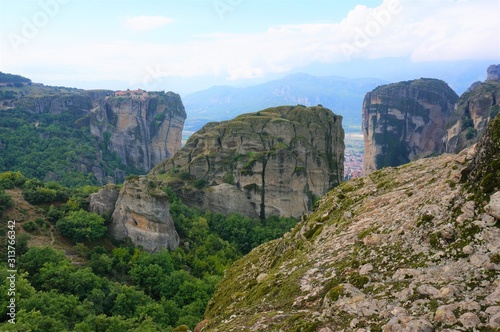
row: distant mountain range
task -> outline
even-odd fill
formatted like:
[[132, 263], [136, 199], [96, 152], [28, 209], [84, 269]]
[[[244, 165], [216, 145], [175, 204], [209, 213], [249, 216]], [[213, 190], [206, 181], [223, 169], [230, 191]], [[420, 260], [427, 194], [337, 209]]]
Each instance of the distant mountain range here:
[[361, 124], [361, 112], [363, 100], [365, 93], [387, 82], [379, 79], [371, 78], [363, 78], [351, 79], [335, 76], [326, 76], [322, 77], [301, 73], [289, 75], [284, 78], [253, 86], [242, 88], [226, 86], [217, 86], [187, 95], [182, 99], [188, 116], [185, 126], [185, 131], [194, 132], [210, 121], [219, 121], [233, 118], [239, 114], [258, 111], [270, 107], [285, 105], [297, 105], [314, 106], [319, 104], [330, 109], [335, 113], [344, 116], [343, 122], [346, 127]]

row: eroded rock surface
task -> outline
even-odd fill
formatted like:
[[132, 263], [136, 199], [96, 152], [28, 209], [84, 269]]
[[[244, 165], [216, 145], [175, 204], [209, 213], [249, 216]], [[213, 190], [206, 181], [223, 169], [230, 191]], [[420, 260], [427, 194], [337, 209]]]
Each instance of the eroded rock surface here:
[[90, 125], [91, 133], [102, 141], [109, 150], [117, 153], [125, 165], [148, 172], [157, 164], [167, 158], [174, 155], [181, 147], [182, 131], [186, 115], [180, 96], [172, 92], [149, 93], [141, 90], [136, 90], [123, 95], [113, 95], [98, 101], [96, 106], [92, 110], [90, 116]]
[[342, 181], [343, 171], [344, 134], [341, 124], [341, 117], [322, 107], [284, 106], [243, 115], [229, 121], [208, 124], [199, 131], [192, 135], [184, 147], [173, 157], [155, 167], [151, 174], [164, 183], [172, 183], [172, 187], [186, 203], [218, 212], [237, 212], [252, 216], [264, 217], [273, 215], [299, 217], [311, 209], [315, 197], [319, 197]]
[[493, 65], [488, 68], [488, 79], [484, 82], [474, 83], [469, 90], [462, 94], [457, 102], [453, 113], [446, 125], [446, 133], [444, 137], [444, 152], [453, 153], [457, 153], [463, 149], [476, 143], [484, 133], [490, 120], [500, 113], [500, 65]]
[[114, 211], [116, 202], [119, 195], [119, 191], [118, 187], [112, 184], [110, 184], [103, 187], [96, 193], [90, 195], [90, 203], [89, 207], [90, 211], [96, 213], [100, 215], [107, 215], [111, 216]]
[[158, 189], [145, 177], [141, 177], [126, 181], [123, 186], [116, 201], [111, 223], [109, 227], [109, 231], [112, 236], [119, 240], [129, 238], [135, 245], [140, 246], [145, 250], [151, 252], [157, 252], [164, 248], [174, 250], [179, 244], [179, 236], [176, 230], [171, 216], [169, 210], [170, 205], [168, 197], [165, 193]]
[[420, 79], [411, 81], [395, 83], [379, 87], [368, 93], [365, 97], [363, 105], [363, 120], [362, 127], [364, 135], [364, 171], [365, 175], [387, 166], [398, 166], [418, 158], [440, 153], [443, 148], [443, 141], [444, 129], [458, 96], [445, 82], [434, 79]]

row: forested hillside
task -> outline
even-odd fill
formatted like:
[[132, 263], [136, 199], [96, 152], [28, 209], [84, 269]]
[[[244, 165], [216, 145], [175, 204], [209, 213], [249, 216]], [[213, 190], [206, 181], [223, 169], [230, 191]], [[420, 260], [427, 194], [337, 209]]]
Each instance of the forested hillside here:
[[109, 219], [87, 211], [89, 194], [97, 191], [98, 187], [67, 188], [53, 182], [44, 183], [36, 179], [30, 179], [17, 172], [0, 173], [0, 206], [2, 263], [0, 273], [3, 282], [0, 286], [0, 292], [6, 295], [9, 287], [6, 259], [8, 220], [15, 220], [17, 260], [16, 299], [17, 310], [15, 326], [7, 321], [7, 297], [1, 297], [0, 331], [169, 331], [184, 325], [192, 329], [202, 320], [206, 306], [226, 268], [257, 245], [278, 237], [295, 225], [296, 219], [274, 218], [266, 220], [251, 219], [234, 214], [225, 216], [188, 208], [167, 188], [161, 188], [170, 196], [172, 216], [181, 239], [181, 246], [174, 251], [150, 254], [126, 242], [114, 241], [105, 235]]
[[100, 143], [90, 134], [89, 125], [75, 113], [48, 114], [34, 114], [22, 109], [0, 110], [0, 171], [20, 171], [28, 177], [43, 180], [55, 180], [66, 186], [74, 187], [89, 184], [97, 185], [98, 181], [90, 170], [78, 169], [74, 165], [83, 163], [87, 160], [95, 160], [98, 151], [102, 151], [102, 159], [99, 164], [108, 173], [113, 173], [115, 169], [121, 169], [125, 168], [127, 173], [135, 174], [139, 171], [124, 166], [118, 156], [107, 149], [105, 144]]

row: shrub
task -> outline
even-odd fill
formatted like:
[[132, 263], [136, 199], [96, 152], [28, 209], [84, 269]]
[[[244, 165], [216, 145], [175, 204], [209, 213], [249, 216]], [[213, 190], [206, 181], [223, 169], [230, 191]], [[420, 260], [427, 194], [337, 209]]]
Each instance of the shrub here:
[[66, 217], [60, 219], [56, 224], [57, 231], [71, 239], [75, 243], [86, 241], [91, 241], [103, 237], [106, 231], [105, 221], [102, 217], [94, 213], [91, 213], [84, 210], [70, 212]]
[[468, 128], [467, 131], [466, 135], [466, 139], [472, 139], [477, 136], [477, 131], [472, 128]]
[[198, 179], [193, 182], [194, 187], [198, 189], [201, 189], [207, 185], [207, 181], [203, 179]]
[[28, 232], [33, 232], [37, 230], [38, 228], [37, 224], [34, 221], [30, 220], [25, 222], [22, 225], [23, 229]]
[[191, 174], [188, 172], [183, 172], [179, 174], [180, 178], [180, 179], [186, 181], [191, 179]]
[[4, 211], [13, 206], [13, 202], [11, 196], [8, 195], [4, 193], [4, 192], [1, 188], [0, 191], [0, 216], [2, 215]]
[[234, 185], [235, 181], [234, 175], [230, 172], [229, 172], [225, 174], [223, 178], [223, 182], [229, 184]]

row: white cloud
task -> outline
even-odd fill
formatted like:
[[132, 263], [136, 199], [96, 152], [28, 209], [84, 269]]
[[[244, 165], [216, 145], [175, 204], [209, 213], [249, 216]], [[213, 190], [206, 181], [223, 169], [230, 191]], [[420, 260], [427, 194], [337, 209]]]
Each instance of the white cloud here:
[[[386, 0], [377, 9], [358, 5], [340, 22], [332, 23], [287, 25], [272, 27], [265, 31], [253, 33], [225, 33], [200, 35], [182, 43], [157, 42], [153, 43], [130, 39], [93, 43], [84, 45], [78, 44], [71, 46], [60, 43], [50, 50], [44, 45], [23, 54], [4, 54], [4, 63], [20, 65], [27, 63], [33, 66], [77, 68], [90, 79], [125, 80], [136, 86], [166, 77], [192, 77], [212, 75], [233, 80], [258, 77], [271, 73], [279, 73], [318, 62], [325, 63], [349, 62], [354, 59], [370, 59], [400, 57], [409, 57], [414, 61], [500, 59], [500, 23], [498, 19], [500, 4], [497, 0], [458, 1], [454, 0]], [[143, 31], [160, 27], [170, 22], [168, 18], [160, 16], [139, 16], [127, 19], [127, 27], [136, 31]]]
[[127, 17], [124, 21], [124, 26], [129, 29], [135, 31], [147, 31], [159, 28], [171, 22], [171, 19], [163, 16], [146, 16], [142, 15], [142, 16]]
[[500, 23], [497, 19], [499, 5], [496, 0], [484, 0], [475, 2], [442, 0], [420, 2], [416, 3], [412, 0], [386, 0], [377, 8], [369, 8], [365, 6], [357, 6], [340, 23], [303, 24], [272, 27], [262, 33], [205, 35], [200, 39], [178, 47], [173, 47], [162, 55], [168, 54], [168, 59], [158, 60], [154, 65], [159, 68], [158, 77], [167, 76], [225, 75], [229, 79], [253, 78], [270, 73], [284, 72], [294, 68], [317, 62], [327, 63], [347, 62], [353, 59], [370, 59], [390, 57], [411, 57], [413, 61], [458, 60], [474, 60], [500, 57]]

